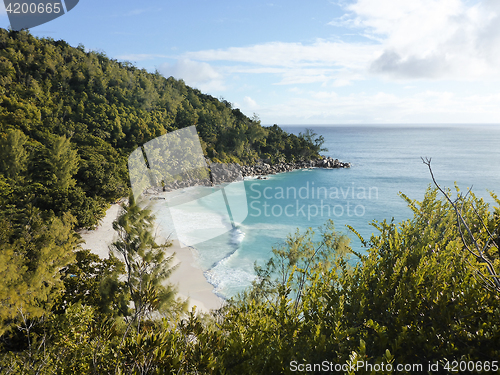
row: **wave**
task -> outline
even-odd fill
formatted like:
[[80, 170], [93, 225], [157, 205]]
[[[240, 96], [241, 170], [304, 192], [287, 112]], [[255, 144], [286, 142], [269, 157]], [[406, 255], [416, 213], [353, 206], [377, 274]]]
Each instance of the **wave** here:
[[230, 241], [229, 241], [231, 245], [238, 246], [243, 242], [245, 235], [245, 234], [237, 225], [230, 233]]
[[204, 272], [204, 275], [207, 280], [214, 288], [214, 293], [220, 297], [225, 299], [234, 295], [241, 291], [241, 287], [250, 285], [255, 278], [255, 274], [251, 271], [248, 271], [242, 268], [237, 268], [232, 265], [227, 264], [229, 259], [222, 260], [212, 269]]
[[229, 243], [231, 250], [224, 255], [220, 260], [214, 262], [208, 270], [209, 271], [216, 267], [223, 262], [227, 261], [231, 256], [233, 256], [239, 248], [246, 234], [236, 225], [229, 233]]
[[207, 220], [207, 208], [200, 204], [204, 202], [193, 202], [191, 206], [183, 206], [181, 213], [186, 212], [185, 218], [177, 212], [175, 224], [171, 213], [173, 207], [169, 207], [169, 203], [178, 201], [180, 196], [184, 196], [187, 202], [198, 196], [200, 189], [191, 188], [190, 191], [182, 191], [170, 192], [163, 195], [168, 199], [153, 201], [152, 204], [160, 231], [164, 233], [174, 231], [175, 235], [171, 237], [179, 239], [177, 233], [182, 233], [194, 257], [194, 263], [204, 270], [204, 275], [207, 280], [214, 288], [214, 293], [223, 298], [227, 298], [239, 292], [242, 286], [250, 285], [254, 278], [253, 267], [240, 267], [237, 254], [245, 239], [245, 226], [240, 222], [232, 222], [228, 216], [224, 215], [225, 205], [220, 205], [220, 212], [210, 210], [211, 222], [219, 222], [222, 228], [227, 228], [227, 232], [211, 239], [194, 244], [200, 235], [199, 231], [192, 231], [196, 227], [203, 227]]
[[236, 268], [230, 264], [232, 259], [237, 253], [240, 248], [245, 236], [245, 233], [242, 229], [241, 224], [236, 224], [229, 233], [228, 244], [231, 250], [224, 255], [221, 259], [214, 262], [209, 269], [204, 272], [205, 277], [210, 284], [214, 286], [214, 293], [222, 298], [226, 298], [234, 294], [229, 289], [236, 286], [245, 285], [249, 285], [255, 276], [252, 273], [240, 268]]

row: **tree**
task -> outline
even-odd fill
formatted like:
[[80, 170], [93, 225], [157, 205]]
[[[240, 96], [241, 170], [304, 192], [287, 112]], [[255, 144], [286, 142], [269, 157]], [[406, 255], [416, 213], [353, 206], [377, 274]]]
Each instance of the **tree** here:
[[27, 138], [22, 131], [15, 129], [9, 129], [6, 134], [6, 138], [0, 138], [0, 171], [6, 177], [13, 180], [17, 180], [22, 177], [27, 168], [27, 164], [28, 154], [24, 147], [27, 141]]
[[111, 245], [111, 250], [116, 252], [122, 258], [125, 265], [126, 284], [134, 307], [130, 322], [139, 327], [145, 316], [150, 316], [155, 311], [160, 311], [168, 306], [172, 308], [178, 308], [180, 303], [175, 298], [176, 292], [174, 286], [165, 283], [169, 276], [177, 268], [171, 266], [175, 253], [167, 257], [166, 250], [172, 244], [168, 241], [158, 245], [153, 232], [154, 219], [149, 209], [141, 208], [135, 201], [132, 194], [129, 198], [129, 204], [123, 207], [123, 211], [112, 226], [118, 234], [118, 240]]
[[[38, 338], [27, 319], [17, 326], [31, 333], [30, 350], [12, 352], [0, 359], [1, 373], [73, 373], [81, 369], [90, 373], [222, 373], [254, 374], [259, 373], [290, 373], [309, 363], [306, 373], [387, 374], [397, 372], [396, 366], [408, 364], [421, 365], [421, 369], [406, 373], [425, 372], [429, 365], [438, 365], [437, 373], [449, 373], [452, 362], [492, 370], [499, 356], [500, 328], [500, 300], [496, 291], [485, 289], [475, 272], [463, 259], [467, 253], [458, 228], [455, 208], [447, 199], [438, 199], [439, 189], [429, 189], [420, 203], [402, 195], [415, 215], [397, 224], [392, 221], [372, 222], [376, 232], [367, 240], [360, 238], [367, 251], [357, 252], [349, 248], [346, 238], [336, 232], [330, 223], [317, 239], [311, 230], [290, 236], [282, 247], [274, 250], [273, 261], [260, 269], [259, 278], [244, 298], [235, 298], [209, 317], [196, 316], [194, 310], [174, 328], [168, 320], [144, 320], [139, 329], [128, 334], [131, 324], [124, 326], [118, 318], [106, 319], [92, 307], [78, 303], [68, 306], [64, 313], [51, 317]], [[143, 262], [137, 254], [141, 242], [152, 243], [141, 228], [150, 228], [151, 217], [132, 202], [124, 210], [121, 222], [127, 245], [120, 245], [122, 249], [129, 248], [136, 265]], [[469, 194], [474, 208], [460, 212], [477, 242], [482, 244], [490, 237], [485, 228], [497, 228], [500, 217], [490, 212], [487, 203]], [[394, 367], [392, 371], [370, 371], [365, 364], [382, 365]], [[136, 280], [138, 274], [130, 260]], [[471, 257], [471, 266], [478, 266]]]
[[282, 246], [271, 250], [273, 255], [264, 267], [255, 265], [256, 279], [246, 298], [254, 299], [260, 301], [264, 298], [268, 301], [278, 300], [285, 295], [294, 297], [296, 311], [301, 301], [302, 296], [307, 293], [311, 275], [326, 272], [331, 268], [334, 261], [340, 256], [347, 258], [351, 251], [349, 244], [350, 240], [346, 235], [342, 235], [335, 231], [333, 220], [328, 220], [325, 226], [321, 228], [321, 240], [317, 241], [315, 233], [310, 227], [303, 235], [298, 231], [293, 235], [289, 235]]
[[[221, 330], [226, 339], [225, 345], [226, 349], [222, 355], [223, 368], [229, 373], [247, 374], [254, 373], [290, 373], [290, 362], [297, 359], [307, 362], [311, 362], [318, 357], [323, 356], [319, 363], [333, 354], [325, 351], [325, 333], [320, 331], [322, 323], [314, 313], [327, 308], [325, 304], [328, 297], [326, 291], [336, 273], [331, 268], [340, 265], [344, 266], [350, 250], [348, 237], [335, 232], [333, 222], [329, 221], [322, 229], [318, 239], [311, 227], [303, 234], [297, 231], [294, 235], [289, 235], [282, 247], [273, 250], [273, 256], [264, 267], [256, 267], [257, 277], [250, 290], [230, 302], [222, 312]], [[333, 334], [328, 337], [333, 342], [337, 341]]]
[[303, 140], [310, 149], [309, 151], [307, 148], [304, 150], [310, 152], [303, 156], [309, 158], [320, 153], [321, 152], [329, 150], [323, 147], [322, 146], [325, 140], [323, 136], [316, 133], [311, 129], [307, 128], [305, 133], [299, 133], [299, 138]]
[[79, 158], [76, 150], [73, 150], [69, 139], [64, 136], [60, 136], [55, 139], [48, 151], [47, 160], [49, 170], [51, 174], [51, 184], [57, 189], [66, 190], [75, 185], [76, 181], [71, 177], [77, 172], [78, 168]]
[[[455, 200], [452, 200], [449, 194], [439, 186], [432, 171], [430, 158], [422, 159], [423, 163], [427, 165], [434, 184], [453, 208], [455, 212], [457, 223], [456, 223], [460, 236], [460, 238], [468, 255], [471, 256], [478, 265], [474, 270], [476, 274], [486, 288], [495, 291], [500, 295], [499, 233], [500, 229], [500, 224], [495, 227], [491, 227], [491, 220], [483, 220], [472, 200], [467, 198], [471, 191], [470, 188], [465, 196], [459, 193]], [[483, 230], [483, 236], [474, 235], [470, 225], [464, 217], [463, 211], [474, 212], [476, 216], [474, 220], [479, 221], [479, 225]], [[492, 195], [498, 204], [500, 204], [500, 200], [493, 194]], [[470, 260], [466, 258], [467, 263], [472, 266]], [[497, 208], [497, 215], [499, 211]]]
[[55, 217], [49, 220], [44, 221], [39, 210], [33, 207], [28, 207], [25, 212], [26, 218], [22, 231], [16, 233], [12, 224], [7, 219], [2, 218], [2, 233], [0, 237], [0, 245], [2, 249], [0, 260], [0, 277], [2, 281], [0, 289], [0, 335], [15, 326], [23, 316], [30, 319], [40, 317], [50, 312], [53, 306], [57, 301], [63, 287], [59, 271], [74, 260], [74, 250], [79, 242], [73, 231], [74, 219], [70, 214], [64, 214], [61, 219]]
[[94, 308], [96, 313], [109, 318], [128, 314], [128, 292], [124, 282], [119, 279], [125, 270], [124, 264], [120, 261], [111, 253], [109, 258], [102, 259], [88, 249], [76, 251], [76, 261], [65, 268], [62, 279], [64, 283], [64, 292], [61, 296], [59, 305], [55, 312], [60, 313], [66, 310], [68, 306], [78, 303]]
[[[262, 127], [257, 116], [249, 118], [224, 99], [220, 100], [189, 87], [181, 80], [167, 78], [138, 69], [131, 64], [110, 59], [102, 52], [84, 52], [81, 47], [73, 48], [63, 41], [36, 38], [27, 31], [17, 32], [0, 29], [0, 80], [1, 84], [0, 113], [0, 171], [13, 189], [9, 204], [26, 198], [25, 192], [16, 190], [25, 186], [25, 190], [38, 191], [32, 202], [39, 208], [59, 214], [68, 210], [77, 218], [79, 227], [93, 227], [104, 214], [102, 206], [128, 194], [127, 158], [131, 150], [165, 133], [196, 124], [207, 156], [218, 162], [237, 162], [243, 164], [255, 164], [260, 158], [275, 161], [295, 161], [294, 158], [317, 158], [313, 143], [319, 137], [312, 137], [310, 142], [283, 131], [276, 126], [272, 128]], [[14, 129], [25, 136], [13, 137], [8, 129]], [[31, 183], [40, 183], [44, 188], [36, 187]], [[26, 168], [25, 161], [26, 151], [29, 155]]]
[[[372, 223], [377, 231], [368, 241], [359, 236], [367, 252], [350, 252], [358, 257], [356, 264], [342, 255], [331, 261], [331, 267], [324, 269], [314, 262], [308, 267], [306, 262], [301, 266], [296, 254], [313, 254], [319, 247], [311, 247], [306, 235], [298, 235], [284, 247], [282, 253], [275, 253], [274, 269], [278, 275], [285, 275], [276, 282], [277, 288], [264, 288], [273, 278], [261, 272], [254, 288], [244, 299], [232, 301], [224, 310], [219, 325], [226, 339], [221, 368], [230, 373], [285, 373], [291, 371], [290, 363], [322, 363], [327, 358], [333, 358], [332, 364], [355, 364], [359, 361], [372, 364], [392, 364], [395, 369], [398, 364], [421, 364], [425, 370], [428, 363], [439, 363], [439, 370], [444, 372], [446, 363], [453, 361], [495, 361], [499, 354], [500, 330], [497, 323], [500, 318], [500, 301], [497, 294], [484, 288], [474, 269], [464, 263], [464, 246], [456, 222], [456, 211], [449, 201], [437, 199], [438, 190], [429, 189], [421, 203], [403, 196], [414, 213], [413, 218], [399, 223], [385, 221]], [[485, 228], [498, 227], [500, 217], [490, 214], [487, 204], [471, 195], [471, 202], [475, 208], [462, 211], [462, 215], [477, 242], [485, 244], [489, 236]], [[371, 373], [366, 368], [351, 372], [348, 367], [340, 373]]]

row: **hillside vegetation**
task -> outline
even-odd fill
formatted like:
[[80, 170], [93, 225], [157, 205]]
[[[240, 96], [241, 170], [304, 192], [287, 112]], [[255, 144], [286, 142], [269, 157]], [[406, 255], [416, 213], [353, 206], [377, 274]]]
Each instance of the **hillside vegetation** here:
[[[338, 234], [330, 221], [317, 235], [312, 230], [288, 236], [282, 246], [275, 249], [269, 263], [256, 268], [258, 278], [246, 293], [231, 300], [220, 310], [206, 316], [182, 313], [182, 302], [172, 298], [171, 290], [153, 284], [163, 277], [153, 265], [167, 262], [151, 241], [149, 214], [133, 206], [127, 208], [117, 226], [123, 234], [114, 246], [125, 250], [135, 265], [127, 270], [115, 257], [103, 260], [85, 250], [77, 253], [77, 258], [61, 275], [61, 281], [44, 288], [35, 282], [27, 289], [37, 293], [20, 300], [10, 299], [11, 310], [3, 297], [0, 370], [7, 374], [74, 374], [78, 373], [101, 374], [257, 374], [320, 373], [356, 374], [429, 373], [497, 373], [500, 369], [500, 299], [497, 291], [487, 289], [478, 274], [484, 267], [466, 253], [456, 222], [456, 212], [449, 202], [438, 198], [438, 190], [429, 190], [421, 203], [404, 197], [415, 214], [413, 218], [397, 224], [387, 221], [375, 223], [376, 233], [365, 242], [366, 254], [353, 252], [345, 235]], [[466, 199], [462, 214], [476, 240], [483, 245], [500, 223], [500, 210], [490, 212], [487, 204], [472, 195]], [[498, 270], [498, 245], [494, 244], [486, 252]], [[18, 280], [3, 276], [2, 292]], [[17, 265], [8, 263], [2, 275], [13, 276], [8, 271]], [[3, 248], [3, 257], [16, 250], [11, 247]], [[123, 272], [131, 277], [124, 281], [117, 276]], [[59, 246], [61, 254], [68, 247]], [[41, 292], [51, 290], [50, 296]]]
[[236, 162], [242, 164], [254, 164], [259, 158], [273, 161], [291, 161], [316, 158], [320, 149], [320, 139], [315, 139], [308, 134], [299, 137], [285, 132], [277, 126], [263, 127], [257, 117], [249, 118], [227, 101], [217, 99], [187, 86], [183, 81], [138, 69], [130, 63], [116, 61], [99, 52], [87, 52], [83, 46], [71, 47], [64, 41], [36, 38], [26, 31], [17, 32], [0, 29], [0, 141], [2, 145], [0, 171], [1, 197], [20, 209], [30, 204], [59, 216], [66, 211], [76, 217], [78, 226], [92, 227], [102, 215], [107, 202], [128, 195], [129, 182], [126, 162], [130, 153], [139, 146], [154, 138], [171, 131], [193, 125], [197, 128], [205, 155], [216, 162]]

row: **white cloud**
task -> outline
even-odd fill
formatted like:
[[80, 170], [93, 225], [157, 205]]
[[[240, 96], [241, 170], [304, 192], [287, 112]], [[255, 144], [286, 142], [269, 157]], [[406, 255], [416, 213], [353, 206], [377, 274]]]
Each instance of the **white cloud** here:
[[404, 57], [394, 50], [387, 50], [370, 65], [370, 70], [375, 73], [387, 74], [397, 78], [440, 78], [452, 69], [452, 62], [443, 55], [434, 53], [424, 56], [411, 55]]
[[243, 100], [243, 107], [252, 110], [258, 109], [259, 107], [256, 101], [250, 97], [249, 96], [245, 96]]
[[234, 103], [234, 107], [239, 108], [244, 112], [253, 112], [260, 109], [261, 108], [256, 101], [249, 96], [245, 96], [242, 101], [243, 102], [236, 102]]
[[185, 53], [186, 58], [204, 61], [222, 61], [228, 65], [223, 69], [227, 73], [264, 74], [273, 74], [281, 77], [273, 84], [284, 85], [318, 83], [325, 84], [330, 83], [336, 86], [349, 84], [351, 80], [363, 79], [363, 72], [368, 71], [370, 64], [381, 52], [380, 46], [364, 44], [352, 44], [341, 42], [335, 42], [319, 39], [310, 44], [274, 42], [245, 47], [233, 47], [225, 49], [209, 50]]
[[208, 62], [222, 61], [235, 71], [250, 73], [274, 73], [281, 77], [277, 84], [331, 83], [336, 87], [349, 84], [354, 80], [366, 79], [372, 75], [404, 80], [425, 79], [489, 80], [500, 78], [500, 2], [496, 0], [486, 0], [471, 5], [463, 0], [359, 0], [345, 7], [347, 13], [330, 23], [333, 25], [352, 28], [371, 40], [363, 42], [349, 42], [320, 39], [308, 44], [300, 43], [271, 42], [248, 46], [187, 52], [184, 57], [188, 59]]
[[257, 110], [265, 123], [352, 123], [499, 122], [500, 95], [490, 94], [480, 89], [495, 91], [494, 82], [500, 79], [500, 1], [495, 0], [355, 0], [344, 7], [346, 14], [330, 23], [334, 26], [350, 28], [358, 37], [350, 35], [347, 41], [319, 39], [308, 42], [285, 43], [277, 41], [258, 44], [187, 52], [173, 65], [165, 64], [159, 69], [162, 73], [183, 79], [189, 84], [207, 91], [218, 91], [229, 87], [241, 91], [244, 86], [245, 96], [236, 105], [247, 111]]
[[162, 9], [160, 8], [149, 7], [145, 8], [137, 8], [124, 13], [115, 13], [110, 16], [112, 17], [135, 17], [145, 13], [156, 13], [161, 11]]
[[151, 10], [150, 8], [145, 8], [147, 9], [137, 9], [130, 11], [125, 14], [125, 16], [135, 16], [139, 15], [143, 13], [145, 13]]
[[471, 5], [459, 0], [397, 0], [359, 0], [346, 8], [351, 12], [350, 17], [343, 17], [335, 22], [361, 29], [363, 33], [379, 40], [383, 50], [370, 66], [371, 73], [387, 75], [388, 77], [410, 79], [417, 78], [470, 80], [500, 78], [498, 66], [500, 62], [500, 5], [498, 1], [487, 0]]
[[189, 85], [206, 92], [220, 91], [226, 89], [223, 80], [223, 75], [220, 73], [209, 64], [205, 62], [192, 61], [192, 60], [184, 58], [179, 60], [174, 64], [163, 64], [157, 69], [166, 77], [172, 76], [177, 79], [182, 79]]
[[380, 48], [372, 45], [328, 41], [323, 39], [319, 39], [308, 45], [300, 43], [272, 42], [245, 47], [231, 47], [226, 49], [208, 50], [187, 53], [186, 56], [189, 58], [206, 61], [217, 61], [240, 62], [271, 67], [284, 67], [288, 68], [309, 67], [325, 66], [332, 67], [343, 67], [347, 66], [354, 69], [364, 69], [373, 58], [379, 52]]
[[459, 95], [446, 91], [434, 91], [429, 90], [409, 96], [403, 96], [388, 92], [381, 91], [373, 94], [362, 92], [345, 95], [340, 95], [333, 91], [310, 92], [306, 95], [292, 97], [286, 101], [259, 109], [259, 115], [266, 119], [266, 123], [305, 123], [322, 124], [345, 123], [392, 123], [396, 124], [409, 123], [498, 123], [498, 109], [500, 105], [500, 94], [486, 95]]
[[117, 59], [121, 60], [132, 61], [143, 61], [150, 60], [158, 58], [168, 58], [169, 56], [158, 54], [123, 54], [125, 55], [121, 55], [117, 56]]
[[333, 83], [333, 86], [336, 87], [341, 87], [351, 85], [351, 81], [349, 79], [345, 79], [339, 78], [340, 79], [336, 79]]

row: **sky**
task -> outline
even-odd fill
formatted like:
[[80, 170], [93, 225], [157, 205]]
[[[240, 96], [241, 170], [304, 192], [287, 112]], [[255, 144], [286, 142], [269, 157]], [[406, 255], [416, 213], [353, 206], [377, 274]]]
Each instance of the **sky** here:
[[[103, 52], [110, 58], [131, 62], [139, 68], [184, 80], [187, 84], [215, 97], [226, 99], [248, 116], [258, 115], [263, 125], [403, 124], [500, 123], [500, 1], [496, 0], [301, 0], [254, 0], [250, 1], [192, 0], [149, 1], [82, 0], [66, 15], [29, 30], [34, 36], [66, 40], [72, 46], [83, 44], [86, 49]], [[0, 4], [0, 27], [9, 28], [9, 22], [5, 8]]]

